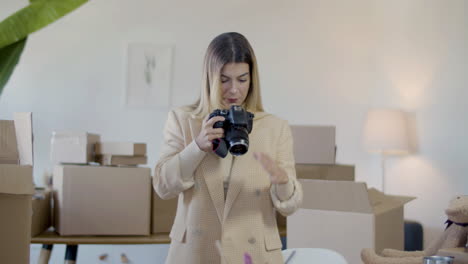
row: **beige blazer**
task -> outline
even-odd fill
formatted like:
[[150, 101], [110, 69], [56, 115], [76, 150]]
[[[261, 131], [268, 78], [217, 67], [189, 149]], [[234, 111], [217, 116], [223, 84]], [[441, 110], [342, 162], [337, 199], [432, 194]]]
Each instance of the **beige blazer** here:
[[[194, 140], [199, 133], [202, 121], [193, 117], [182, 109], [175, 109], [169, 113], [164, 132], [164, 140], [160, 158], [155, 168], [154, 187], [159, 196], [163, 199], [178, 197], [178, 206], [175, 220], [170, 234], [171, 242], [166, 264], [179, 264], [192, 263], [196, 264], [243, 263], [244, 253], [250, 253], [254, 264], [282, 264], [281, 243], [277, 227], [275, 214], [276, 210], [285, 215], [290, 215], [297, 209], [302, 200], [302, 189], [296, 178], [293, 153], [291, 132], [287, 122], [264, 112], [255, 113], [252, 132], [249, 136], [250, 145], [249, 150], [245, 155], [234, 157], [230, 154], [223, 159], [212, 153], [207, 153], [200, 150]], [[262, 167], [253, 157], [253, 152], [264, 152], [269, 154], [280, 166], [286, 170], [293, 188], [290, 196], [283, 200], [279, 199], [275, 189], [281, 187], [270, 183], [269, 177]], [[223, 182], [224, 175], [230, 174], [229, 186], [225, 201]], [[221, 257], [215, 243], [220, 240]]]

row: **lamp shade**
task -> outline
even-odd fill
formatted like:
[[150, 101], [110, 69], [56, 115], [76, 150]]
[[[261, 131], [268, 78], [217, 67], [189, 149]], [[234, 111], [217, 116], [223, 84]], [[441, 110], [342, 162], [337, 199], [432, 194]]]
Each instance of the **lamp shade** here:
[[368, 112], [363, 131], [363, 138], [365, 149], [371, 152], [376, 152], [393, 155], [405, 154], [409, 153], [408, 135], [407, 126], [407, 119], [406, 114], [404, 111], [392, 109], [373, 109]]

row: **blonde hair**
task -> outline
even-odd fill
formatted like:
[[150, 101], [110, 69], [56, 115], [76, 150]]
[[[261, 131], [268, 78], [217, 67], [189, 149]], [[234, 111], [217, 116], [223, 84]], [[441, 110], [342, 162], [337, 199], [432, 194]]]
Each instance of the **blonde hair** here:
[[241, 34], [234, 32], [228, 32], [220, 35], [213, 39], [209, 45], [205, 55], [202, 79], [202, 85], [199, 99], [193, 104], [188, 106], [190, 112], [197, 118], [203, 118], [216, 109], [223, 109], [222, 105], [221, 82], [220, 77], [223, 66], [229, 63], [248, 63], [250, 72], [250, 87], [246, 98], [242, 106], [248, 111], [253, 112], [259, 112], [264, 111], [261, 99], [257, 61], [253, 50], [247, 39]]

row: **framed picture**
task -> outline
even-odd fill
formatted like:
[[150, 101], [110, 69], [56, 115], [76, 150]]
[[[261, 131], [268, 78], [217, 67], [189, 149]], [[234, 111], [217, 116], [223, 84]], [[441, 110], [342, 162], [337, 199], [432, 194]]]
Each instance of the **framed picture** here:
[[173, 47], [170, 45], [164, 45], [148, 43], [129, 43], [127, 54], [127, 84], [125, 94], [125, 106], [131, 108], [168, 108], [170, 105], [170, 96], [172, 57]]

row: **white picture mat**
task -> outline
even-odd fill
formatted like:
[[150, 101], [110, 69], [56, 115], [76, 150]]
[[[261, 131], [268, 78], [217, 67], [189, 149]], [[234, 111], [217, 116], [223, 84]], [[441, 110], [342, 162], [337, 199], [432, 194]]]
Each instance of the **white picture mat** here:
[[171, 79], [172, 57], [173, 47], [170, 45], [166, 45], [147, 43], [129, 43], [127, 53], [127, 82], [125, 102], [126, 106], [132, 108], [168, 108], [170, 105], [170, 91]]

